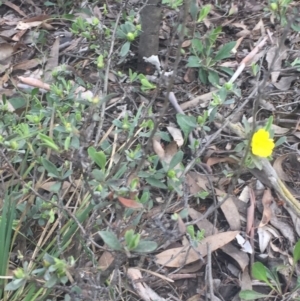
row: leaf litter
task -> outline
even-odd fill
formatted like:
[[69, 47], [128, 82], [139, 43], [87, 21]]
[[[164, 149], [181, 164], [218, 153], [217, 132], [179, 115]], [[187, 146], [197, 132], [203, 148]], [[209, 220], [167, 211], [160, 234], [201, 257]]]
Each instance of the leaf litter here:
[[[278, 190], [271, 190], [270, 179], [260, 169], [253, 172], [241, 169], [236, 179], [230, 175], [236, 171], [237, 161], [230, 147], [226, 150], [226, 145], [235, 144], [236, 133], [224, 128], [214, 143], [207, 146], [201, 158], [207, 158], [201, 166], [195, 164], [195, 169], [184, 173], [183, 169], [192, 157], [180, 125], [174, 116], [174, 110], [170, 107], [159, 129], [167, 129], [171, 136], [170, 142], [164, 142], [156, 137], [152, 141], [153, 153], [157, 155], [161, 164], [170, 164], [178, 152], [183, 151], [182, 160], [175, 165], [176, 175], [184, 180], [178, 187], [184, 194], [178, 194], [168, 203], [165, 189], [150, 186], [151, 192], [161, 204], [152, 200], [152, 206], [147, 207], [135, 199], [150, 187], [140, 178], [138, 192], [131, 193], [132, 198], [117, 195], [118, 202], [111, 202], [103, 210], [111, 228], [124, 231], [128, 222], [145, 237], [154, 232], [158, 241], [168, 235], [167, 243], [163, 244], [163, 252], [159, 249], [152, 254], [147, 254], [145, 258], [136, 254], [132, 256], [141, 260], [144, 270], [138, 270], [138, 262], [129, 257], [119, 265], [113, 266], [116, 253], [98, 247], [98, 265], [104, 272], [112, 266], [116, 273], [122, 272], [127, 275], [136, 294], [144, 300], [165, 300], [170, 292], [178, 290], [183, 297], [179, 300], [201, 300], [209, 295], [203, 275], [209, 255], [207, 244], [213, 254], [214, 280], [225, 284], [232, 283], [236, 289], [235, 300], [238, 300], [238, 289], [252, 289], [253, 285], [250, 278], [251, 258], [247, 253], [269, 257], [281, 256], [292, 265], [291, 250], [300, 235], [299, 215], [284, 203]], [[228, 16], [214, 6], [211, 13], [214, 17], [209, 16], [198, 30], [206, 31], [222, 23], [224, 33], [219, 39], [219, 45], [235, 40], [234, 55], [220, 62], [220, 66], [235, 69], [235, 73], [223, 78], [224, 82], [235, 82], [245, 98], [251, 93], [250, 77], [259, 82], [252, 73], [256, 64], [260, 72], [267, 66], [270, 91], [259, 104], [263, 109], [257, 113], [257, 120], [265, 120], [267, 109], [273, 112], [276, 123], [271, 126], [276, 137], [293, 136], [298, 141], [296, 122], [287, 124], [284, 115], [291, 112], [290, 104], [297, 95], [298, 69], [293, 70], [287, 75], [283, 72], [291, 64], [289, 48], [284, 45], [279, 49], [280, 39], [266, 29], [269, 22], [273, 22], [274, 15], [270, 20], [265, 15], [262, 4], [251, 1], [247, 6], [250, 19], [239, 5], [232, 5]], [[54, 24], [51, 15], [37, 15], [31, 18], [26, 8], [6, 1], [5, 5], [10, 9], [7, 15], [0, 18], [7, 31], [0, 32], [5, 39], [0, 45], [1, 81], [3, 85], [0, 95], [7, 97], [10, 110], [15, 110], [12, 106], [15, 82], [20, 81], [16, 86], [23, 92], [29, 88], [50, 91], [53, 80], [52, 71], [64, 61], [69, 61], [83, 81], [88, 78], [84, 72], [98, 74], [88, 50], [78, 53], [83, 49], [82, 42], [86, 41], [71, 34], [71, 42], [61, 50], [61, 38], [56, 38], [55, 32], [59, 26], [67, 32], [71, 31], [64, 23]], [[179, 105], [186, 115], [193, 114], [197, 116], [209, 107], [215, 96], [215, 86], [201, 85], [193, 68], [186, 69], [183, 63], [179, 68], [182, 83], [175, 85], [173, 93], [181, 97]], [[273, 166], [276, 174], [291, 193], [299, 198], [299, 180], [297, 171], [293, 170], [293, 156], [287, 152], [291, 145], [287, 144], [274, 153]], [[41, 33], [44, 29], [51, 38], [46, 45], [47, 53], [44, 58], [35, 52], [32, 58], [18, 57], [18, 52], [25, 52], [16, 42], [27, 43], [25, 48], [30, 46], [34, 38], [34, 31]], [[121, 82], [117, 68], [119, 61], [109, 73], [111, 92], [128, 95], [114, 98], [119, 105], [136, 97], [135, 92]], [[107, 18], [116, 19], [115, 6], [108, 5], [109, 12], [104, 13], [104, 8], [96, 5], [93, 12], [98, 19]], [[171, 277], [174, 270], [190, 287], [194, 286], [193, 277], [199, 280], [198, 291], [189, 290]], [[192, 225], [194, 231], [204, 231], [204, 238], [195, 246], [186, 228]], [[84, 85], [75, 92], [87, 100], [94, 98], [94, 90]], [[161, 40], [169, 40], [172, 27], [164, 19], [160, 34]], [[203, 132], [203, 128], [194, 131], [196, 141], [209, 141], [212, 132]], [[241, 104], [236, 96], [234, 106], [224, 104], [223, 113], [224, 117]], [[62, 181], [62, 190], [78, 194], [78, 190], [67, 181]], [[56, 182], [50, 178], [39, 187], [48, 193]], [[154, 279], [169, 282], [169, 292], [164, 292], [160, 283], [155, 290]], [[242, 211], [235, 201], [236, 197], [249, 204], [247, 213]], [[229, 265], [235, 266], [242, 275], [241, 285], [237, 284], [239, 279], [231, 273], [234, 269]], [[181, 45], [188, 54], [192, 41], [186, 38]], [[251, 119], [251, 105], [242, 109], [242, 114]], [[264, 195], [259, 194], [258, 176], [269, 179], [259, 183], [263, 187]], [[235, 296], [219, 291], [223, 300], [230, 300]], [[149, 216], [153, 213], [154, 218], [144, 222], [142, 217], [146, 210]], [[138, 107], [135, 102], [130, 108], [134, 116]], [[299, 45], [290, 40], [295, 50], [299, 55]], [[131, 210], [132, 216], [121, 216], [125, 210]], [[105, 130], [110, 132], [117, 129], [109, 124]], [[209, 147], [214, 147], [220, 153], [209, 153]], [[225, 124], [219, 120], [214, 126], [221, 128]], [[159, 65], [160, 70], [164, 67], [165, 61], [161, 59]], [[148, 269], [153, 278], [144, 277]], [[148, 102], [151, 94], [142, 94]], [[121, 265], [126, 262], [130, 266], [127, 270]], [[177, 221], [172, 220], [176, 214], [180, 215]], [[76, 185], [85, 185], [77, 179]], [[108, 114], [116, 115], [112, 108]], [[121, 284], [122, 289], [126, 291], [126, 286]], [[298, 107], [294, 110], [298, 117]], [[224, 150], [224, 158], [220, 154]], [[28, 5], [34, 5], [28, 0]], [[212, 131], [218, 130], [212, 126]], [[126, 182], [129, 187], [131, 181]], [[155, 108], [159, 110], [158, 103]]]

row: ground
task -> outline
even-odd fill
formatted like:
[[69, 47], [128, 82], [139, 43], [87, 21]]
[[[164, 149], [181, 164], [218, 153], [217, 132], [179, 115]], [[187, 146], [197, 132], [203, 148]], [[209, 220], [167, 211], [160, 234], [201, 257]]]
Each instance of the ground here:
[[[300, 300], [300, 257], [299, 150], [299, 58], [300, 4], [296, 1], [283, 0], [261, 1], [175, 1], [171, 0], [127, 1], [28, 1], [4, 1], [0, 8], [0, 74], [1, 78], [0, 123], [0, 255], [0, 300], [180, 300], [185, 301], [216, 300]], [[141, 20], [143, 11], [152, 4], [151, 18]], [[141, 26], [152, 21], [153, 33]], [[153, 36], [157, 23], [159, 32]]]

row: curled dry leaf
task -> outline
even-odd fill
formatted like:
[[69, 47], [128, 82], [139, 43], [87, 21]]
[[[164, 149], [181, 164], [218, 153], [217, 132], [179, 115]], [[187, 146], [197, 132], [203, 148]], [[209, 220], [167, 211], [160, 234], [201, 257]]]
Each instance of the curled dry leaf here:
[[294, 229], [289, 225], [285, 219], [282, 220], [276, 216], [282, 211], [280, 210], [279, 210], [277, 205], [276, 202], [272, 202], [272, 203], [270, 206], [270, 208], [272, 212], [272, 216], [270, 222], [271, 225], [275, 228], [289, 241], [291, 245], [294, 245], [295, 243], [295, 236]]
[[154, 151], [162, 161], [164, 157], [165, 155], [165, 151], [162, 146], [159, 139], [160, 138], [154, 137], [152, 141]]
[[299, 77], [296, 76], [289, 76], [285, 77], [281, 77], [279, 81], [278, 82], [274, 82], [273, 84], [277, 89], [281, 91], [285, 91], [289, 90], [292, 83], [294, 81]]
[[[170, 267], [175, 267], [177, 268], [196, 261], [199, 259], [198, 251], [204, 258], [207, 254], [207, 243], [211, 244], [211, 251], [214, 251], [222, 247], [234, 239], [239, 232], [240, 231], [227, 231], [229, 232], [220, 233], [204, 238], [198, 246], [197, 245], [196, 251], [190, 248], [184, 247], [175, 248], [164, 251], [156, 255], [156, 260], [155, 258], [156, 263]], [[189, 254], [186, 252], [189, 251]]]
[[249, 257], [248, 255], [237, 248], [230, 243], [221, 248], [223, 252], [224, 252], [236, 261], [239, 265], [242, 271], [248, 266], [249, 262]]
[[283, 162], [290, 156], [290, 154], [287, 154], [277, 157], [273, 165], [273, 167], [277, 174], [280, 179], [284, 181], [290, 182], [292, 181], [284, 171], [282, 167]]
[[177, 143], [178, 147], [181, 147], [184, 143], [184, 138], [183, 138], [181, 130], [177, 128], [170, 126], [168, 126], [167, 129], [173, 138], [176, 143]]
[[264, 253], [270, 242], [272, 238], [272, 234], [269, 231], [268, 232], [266, 227], [259, 227], [257, 230], [258, 235], [259, 239], [259, 244], [260, 252], [263, 253]]
[[276, 83], [278, 78], [280, 74], [280, 71], [277, 71], [282, 69], [281, 68], [283, 59], [284, 61], [287, 57], [287, 53], [286, 48], [284, 45], [278, 52], [278, 47], [276, 46], [274, 46], [268, 50], [266, 57], [266, 62], [267, 60], [269, 70], [274, 69], [272, 70], [277, 70], [275, 71], [271, 72], [271, 75], [272, 83]]
[[142, 204], [134, 200], [129, 199], [119, 196], [117, 197], [119, 201], [124, 207], [134, 209], [142, 209], [144, 208]]
[[[221, 209], [225, 216], [228, 223], [229, 223], [231, 231], [232, 230], [240, 230], [241, 226], [240, 221], [240, 215], [236, 206], [232, 198], [228, 197], [225, 202], [221, 205]], [[218, 201], [221, 202], [226, 195], [226, 193], [218, 189], [215, 189]]]
[[270, 207], [273, 201], [273, 197], [272, 196], [271, 191], [268, 187], [264, 192], [262, 200], [263, 208], [263, 214], [262, 219], [259, 225], [259, 227], [262, 227], [266, 225], [271, 219], [272, 215], [272, 211]]

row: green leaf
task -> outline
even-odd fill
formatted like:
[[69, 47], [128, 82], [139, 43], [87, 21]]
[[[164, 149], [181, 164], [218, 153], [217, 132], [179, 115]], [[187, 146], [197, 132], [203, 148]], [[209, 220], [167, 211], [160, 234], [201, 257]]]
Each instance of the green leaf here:
[[208, 72], [208, 78], [209, 82], [215, 86], [219, 85], [219, 76], [217, 72], [210, 70]]
[[122, 246], [117, 237], [113, 232], [109, 231], [100, 231], [98, 232], [101, 237], [106, 244], [111, 248], [118, 251], [122, 250]]
[[300, 239], [296, 244], [294, 248], [293, 253], [294, 264], [296, 264], [300, 259]]
[[54, 143], [53, 139], [45, 135], [40, 133], [38, 136], [40, 140], [41, 139], [44, 142], [46, 146], [56, 151], [59, 151], [59, 147]]
[[143, 240], [141, 241], [140, 241], [136, 248], [135, 247], [134, 252], [143, 253], [148, 253], [152, 252], [156, 250], [158, 246], [156, 242], [152, 241], [149, 241]]
[[223, 59], [227, 58], [231, 56], [231, 50], [235, 47], [236, 43], [235, 40], [224, 45], [217, 53], [214, 59], [214, 61], [219, 61]]
[[43, 166], [49, 174], [55, 177], [60, 178], [60, 175], [58, 170], [56, 166], [51, 162], [45, 158], [42, 158], [41, 161]]
[[207, 17], [207, 16], [211, 10], [211, 6], [209, 3], [208, 5], [204, 5], [201, 10], [199, 16], [198, 20], [196, 21], [201, 22]]
[[263, 282], [267, 283], [269, 282], [267, 276], [267, 268], [260, 262], [255, 262], [252, 267], [252, 273], [253, 277], [257, 279], [258, 280], [265, 281]]
[[93, 161], [94, 162], [103, 170], [105, 170], [106, 160], [106, 156], [104, 152], [102, 151], [97, 152], [95, 148], [93, 147], [89, 147], [88, 149], [88, 153], [90, 157]]
[[177, 122], [184, 134], [184, 138], [186, 139], [190, 133], [191, 131], [197, 127], [197, 121], [195, 117], [194, 116], [190, 116], [183, 114], [178, 113], [177, 115], [176, 113], [176, 118]]
[[218, 66], [218, 69], [226, 73], [230, 76], [232, 76], [234, 73], [235, 72], [231, 69], [227, 67], [222, 66]]
[[182, 162], [183, 156], [184, 155], [182, 151], [180, 151], [176, 153], [171, 160], [170, 164], [169, 165], [169, 170], [173, 169], [176, 165]]
[[126, 246], [130, 246], [134, 236], [134, 230], [132, 229], [128, 230], [125, 232], [125, 238]]
[[[191, 43], [192, 47], [193, 53], [198, 54], [202, 54], [203, 52], [204, 47], [202, 41], [199, 39], [192, 39]], [[198, 59], [199, 61], [199, 58]]]
[[191, 56], [188, 58], [188, 62], [186, 66], [187, 67], [192, 67], [190, 68], [196, 67], [197, 67], [197, 68], [201, 66], [201, 60], [196, 56]]
[[203, 68], [199, 68], [199, 78], [203, 84], [207, 85], [208, 81], [208, 75], [207, 71]]
[[124, 43], [122, 47], [120, 52], [120, 56], [124, 57], [125, 56], [128, 54], [130, 47], [130, 42], [128, 41]]
[[5, 291], [10, 291], [8, 290], [12, 291], [16, 290], [22, 286], [26, 283], [26, 279], [15, 279], [13, 280], [5, 286]]
[[287, 137], [285, 136], [283, 136], [279, 138], [275, 143], [275, 147], [277, 147], [283, 144], [287, 141]]
[[244, 290], [239, 293], [239, 297], [244, 300], [253, 300], [261, 298], [265, 298], [269, 296], [267, 295], [256, 292], [252, 290]]
[[160, 180], [158, 180], [153, 177], [149, 177], [145, 179], [148, 184], [154, 187], [165, 189], [167, 189], [167, 186]]

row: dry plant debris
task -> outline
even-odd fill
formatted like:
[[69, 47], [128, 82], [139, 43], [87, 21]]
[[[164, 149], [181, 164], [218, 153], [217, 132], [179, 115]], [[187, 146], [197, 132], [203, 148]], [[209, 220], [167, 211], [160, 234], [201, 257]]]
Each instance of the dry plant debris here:
[[170, 301], [233, 300], [300, 300], [300, 183], [299, 139], [300, 3], [292, 0], [240, 1], [153, 0], [137, 1], [26, 1], [3, 2], [0, 6], [0, 252], [0, 301], [69, 300], [166, 300]]

